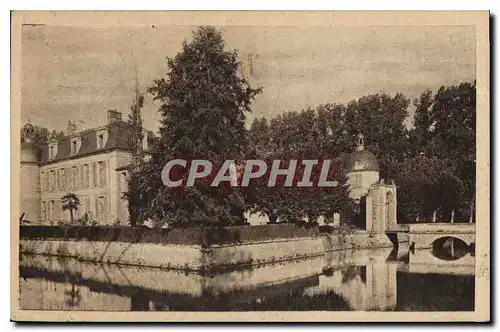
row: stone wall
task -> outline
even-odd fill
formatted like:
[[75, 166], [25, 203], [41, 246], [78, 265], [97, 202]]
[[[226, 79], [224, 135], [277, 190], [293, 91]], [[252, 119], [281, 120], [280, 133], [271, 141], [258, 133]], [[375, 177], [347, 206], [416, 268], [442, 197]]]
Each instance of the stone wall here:
[[88, 228], [78, 230], [57, 228], [52, 229], [44, 228], [45, 233], [27, 229], [21, 230], [20, 253], [71, 257], [86, 261], [192, 270], [233, 269], [311, 257], [322, 256], [328, 252], [350, 249], [392, 247], [392, 243], [385, 234], [376, 235], [361, 231], [354, 232], [347, 234], [336, 231], [321, 232], [318, 227], [304, 227], [288, 224], [235, 227], [212, 230], [194, 228], [182, 230], [148, 230], [127, 228], [119, 231], [114, 228], [101, 228], [99, 232]]

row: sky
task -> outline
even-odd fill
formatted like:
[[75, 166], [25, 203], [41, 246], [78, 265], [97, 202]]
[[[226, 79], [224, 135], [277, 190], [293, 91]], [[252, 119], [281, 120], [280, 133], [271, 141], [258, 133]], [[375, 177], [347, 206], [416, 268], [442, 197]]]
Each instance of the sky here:
[[[242, 63], [242, 70], [253, 87], [263, 87], [263, 93], [257, 96], [247, 120], [248, 124], [257, 116], [271, 117], [287, 111], [296, 111], [326, 103], [346, 103], [367, 94], [383, 92], [392, 95], [401, 92], [411, 99], [418, 97], [426, 89], [436, 90], [443, 85], [450, 85], [475, 79], [476, 55], [474, 26], [334, 26], [330, 27], [256, 26], [221, 26], [227, 49], [237, 49]], [[136, 76], [143, 91], [152, 84], [154, 79], [165, 77], [168, 69], [166, 59], [180, 51], [184, 40], [190, 40], [194, 26], [147, 26], [90, 28], [62, 26], [34, 26], [24, 25], [22, 32], [22, 89], [21, 120], [56, 130], [65, 130], [69, 120], [75, 121], [79, 131], [106, 124], [107, 109], [117, 109], [127, 118], [134, 95]], [[154, 102], [151, 95], [146, 95], [143, 115], [145, 127], [155, 132], [158, 128], [158, 102]]]

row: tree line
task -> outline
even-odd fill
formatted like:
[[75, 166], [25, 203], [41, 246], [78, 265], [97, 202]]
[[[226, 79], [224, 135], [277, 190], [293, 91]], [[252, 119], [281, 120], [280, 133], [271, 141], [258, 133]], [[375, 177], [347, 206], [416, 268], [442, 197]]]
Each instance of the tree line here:
[[[254, 120], [250, 129], [249, 136], [254, 146], [260, 150], [292, 156], [310, 155], [317, 151], [327, 158], [338, 158], [343, 161], [355, 148], [357, 134], [362, 132], [366, 139], [365, 147], [376, 155], [380, 165], [380, 178], [397, 183], [398, 197], [398, 220], [406, 221], [457, 220], [469, 220], [473, 213], [475, 190], [475, 143], [476, 89], [475, 82], [465, 82], [455, 86], [443, 86], [434, 92], [427, 90], [413, 101], [399, 93], [392, 97], [383, 93], [367, 95], [346, 104], [332, 104], [320, 105], [316, 108], [282, 114], [269, 120], [262, 118]], [[405, 122], [408, 117], [411, 103], [415, 110], [413, 126], [408, 127]]]
[[[414, 101], [399, 93], [393, 96], [382, 93], [366, 95], [346, 104], [331, 103], [299, 111], [293, 111], [278, 115], [271, 119], [256, 118], [247, 131], [245, 127], [246, 114], [251, 111], [251, 102], [263, 89], [251, 87], [248, 81], [239, 74], [240, 63], [236, 51], [227, 51], [221, 33], [212, 27], [202, 27], [195, 30], [192, 41], [183, 43], [182, 50], [167, 62], [169, 70], [166, 77], [155, 80], [149, 91], [162, 104], [159, 111], [162, 116], [158, 139], [151, 160], [142, 164], [132, 175], [127, 197], [136, 203], [130, 206], [138, 220], [152, 218], [168, 220], [173, 226], [242, 224], [242, 210], [267, 215], [271, 223], [278, 219], [299, 219], [307, 217], [311, 220], [321, 215], [328, 216], [338, 212], [348, 216], [355, 212], [355, 207], [349, 197], [342, 165], [347, 155], [355, 150], [357, 135], [362, 132], [366, 139], [365, 147], [376, 155], [380, 164], [380, 176], [387, 181], [394, 180], [398, 187], [398, 220], [414, 221], [435, 219], [444, 220], [468, 220], [473, 213], [475, 182], [475, 119], [476, 113], [475, 82], [466, 82], [452, 86], [444, 86], [435, 91], [426, 90]], [[208, 159], [218, 164], [229, 158], [241, 162], [250, 159], [332, 159], [332, 176], [340, 180], [340, 187], [328, 190], [278, 186], [271, 188], [265, 186], [263, 181], [255, 181], [247, 188], [213, 188], [202, 183], [193, 187], [166, 188], [159, 179], [163, 165], [171, 159]], [[414, 124], [409, 128], [405, 123], [414, 108]]]

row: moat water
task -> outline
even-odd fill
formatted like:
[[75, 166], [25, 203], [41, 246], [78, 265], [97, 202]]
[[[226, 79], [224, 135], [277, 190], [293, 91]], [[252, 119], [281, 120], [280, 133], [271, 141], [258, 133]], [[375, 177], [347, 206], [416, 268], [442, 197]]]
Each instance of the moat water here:
[[31, 255], [22, 255], [20, 265], [20, 294], [21, 308], [27, 310], [140, 311], [302, 311], [317, 310], [342, 311], [474, 311], [475, 261], [473, 249], [465, 245], [444, 243], [438, 248], [412, 251], [408, 248], [342, 251], [332, 252], [319, 257], [223, 273], [202, 274], [143, 267], [92, 263], [67, 258]]

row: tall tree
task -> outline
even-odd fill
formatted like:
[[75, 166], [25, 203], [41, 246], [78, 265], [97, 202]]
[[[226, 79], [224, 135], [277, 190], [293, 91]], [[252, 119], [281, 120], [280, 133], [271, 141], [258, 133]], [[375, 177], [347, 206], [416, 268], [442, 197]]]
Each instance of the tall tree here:
[[162, 102], [159, 111], [161, 115], [160, 138], [155, 144], [154, 151], [150, 162], [144, 164], [133, 181], [137, 180], [128, 193], [128, 197], [138, 196], [141, 218], [154, 218], [167, 219], [175, 226], [204, 225], [225, 225], [241, 222], [241, 218], [235, 217], [235, 210], [241, 215], [242, 205], [241, 196], [235, 188], [219, 187], [211, 187], [209, 182], [197, 181], [193, 187], [168, 188], [163, 185], [160, 177], [163, 166], [169, 161], [176, 159], [192, 160], [197, 159], [211, 159], [216, 170], [226, 160], [239, 160], [247, 150], [247, 141], [245, 125], [246, 113], [251, 111], [252, 100], [262, 90], [252, 88], [247, 80], [241, 77], [238, 72], [240, 64], [237, 57], [237, 51], [225, 51], [225, 43], [221, 33], [213, 27], [200, 27], [195, 30], [191, 42], [184, 42], [181, 51], [173, 58], [167, 59], [168, 70], [167, 77], [155, 80], [153, 85], [148, 91], [153, 94], [154, 99]]
[[144, 138], [143, 126], [143, 122], [141, 112], [144, 102], [144, 96], [140, 94], [138, 85], [136, 82], [135, 94], [135, 98], [133, 102], [131, 107], [131, 111], [128, 118], [128, 123], [132, 125], [132, 134], [130, 138], [130, 143], [132, 154], [134, 168], [137, 168], [140, 163], [142, 163], [144, 156], [143, 146], [142, 142]]
[[430, 158], [436, 158], [447, 165], [445, 172], [439, 176], [447, 190], [446, 195], [435, 197], [440, 209], [443, 209], [448, 217], [452, 211], [456, 210], [458, 219], [468, 219], [473, 213], [475, 190], [475, 176], [476, 112], [476, 86], [475, 82], [466, 82], [453, 86], [443, 86], [434, 94], [430, 91], [425, 91], [414, 103], [416, 107], [415, 116], [415, 125], [410, 134], [414, 155], [420, 154]]
[[[144, 96], [139, 91], [138, 83], [136, 80], [135, 94], [135, 98], [132, 104], [128, 120], [128, 123], [132, 125], [131, 135], [129, 138], [129, 143], [132, 154], [132, 166], [130, 170], [129, 182], [129, 186], [135, 187], [136, 183], [135, 182], [137, 178], [135, 175], [139, 170], [144, 158], [143, 146], [142, 142], [144, 138], [143, 123], [141, 112], [144, 102]], [[130, 222], [130, 226], [134, 227], [137, 226], [139, 215], [138, 206], [139, 203], [137, 195], [128, 197], [129, 201], [128, 207]]]

